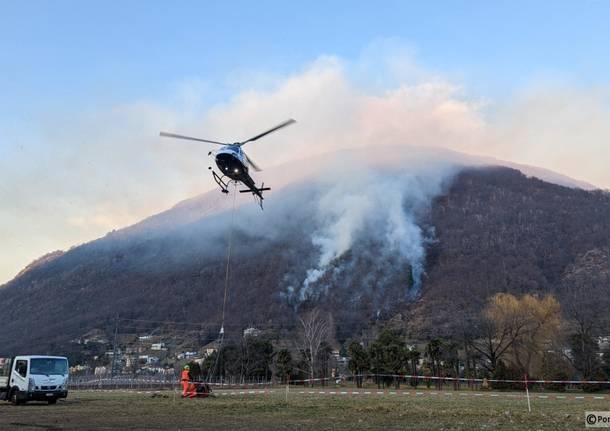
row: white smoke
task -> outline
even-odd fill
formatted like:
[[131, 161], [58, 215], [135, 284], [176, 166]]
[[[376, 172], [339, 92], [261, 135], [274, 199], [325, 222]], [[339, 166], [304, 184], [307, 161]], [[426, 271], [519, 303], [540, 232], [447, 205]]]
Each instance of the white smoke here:
[[[381, 147], [372, 155], [385, 161], [382, 165], [371, 166], [359, 157], [351, 157], [351, 153], [335, 155], [333, 168], [325, 171], [327, 176], [321, 185], [322, 193], [316, 205], [317, 230], [312, 234], [312, 242], [319, 251], [319, 257], [316, 265], [308, 270], [298, 297], [301, 301], [314, 294], [313, 286], [329, 269], [331, 264], [349, 251], [357, 238], [368, 238], [383, 244], [383, 254], [376, 259], [384, 259], [384, 255], [397, 254], [410, 266], [413, 282], [409, 294], [414, 297], [419, 292], [424, 268], [426, 237], [419, 224], [419, 218], [424, 213], [434, 197], [441, 193], [444, 185], [458, 167], [456, 163], [442, 161], [437, 158], [423, 163], [422, 154], [405, 154], [404, 147], [387, 148]], [[388, 151], [390, 156], [393, 161], [388, 160]]]

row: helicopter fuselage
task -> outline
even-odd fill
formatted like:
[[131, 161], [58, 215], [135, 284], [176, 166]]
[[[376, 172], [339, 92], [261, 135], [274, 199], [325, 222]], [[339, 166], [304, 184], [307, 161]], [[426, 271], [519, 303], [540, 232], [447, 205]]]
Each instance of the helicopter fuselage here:
[[253, 183], [248, 172], [248, 165], [245, 159], [245, 157], [240, 147], [235, 145], [226, 145], [216, 152], [215, 161], [221, 173], [233, 180], [237, 181], [241, 181], [245, 183], [244, 179], [248, 179]]
[[220, 172], [220, 175], [212, 170], [212, 174], [215, 181], [220, 186], [223, 193], [228, 193], [228, 189], [229, 183], [223, 178], [227, 177], [236, 184], [240, 182], [248, 189], [244, 190], [240, 190], [240, 193], [252, 193], [257, 199], [262, 209], [263, 191], [270, 190], [269, 186], [265, 188], [263, 183], [259, 188], [248, 173], [250, 160], [241, 149], [241, 145], [233, 144], [229, 144], [224, 146], [216, 152], [215, 159], [216, 164]]

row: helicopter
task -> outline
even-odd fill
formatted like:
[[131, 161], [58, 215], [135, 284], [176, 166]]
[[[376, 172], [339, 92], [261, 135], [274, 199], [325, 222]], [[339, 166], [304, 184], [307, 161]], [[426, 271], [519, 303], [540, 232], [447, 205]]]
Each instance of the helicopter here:
[[220, 173], [213, 170], [211, 166], [209, 168], [212, 172], [213, 178], [220, 188], [223, 193], [229, 193], [228, 188], [231, 182], [239, 183], [240, 182], [248, 189], [244, 190], [238, 190], [242, 193], [252, 193], [262, 210], [263, 192], [271, 189], [263, 184], [258, 188], [249, 173], [249, 166], [258, 172], [261, 170], [252, 159], [251, 160], [241, 147], [247, 143], [255, 141], [269, 134], [297, 122], [293, 119], [289, 119], [268, 130], [242, 142], [226, 143], [182, 135], [165, 132], [160, 132], [160, 136], [210, 143], [223, 146], [218, 150], [208, 152], [209, 157], [215, 152], [215, 161]]

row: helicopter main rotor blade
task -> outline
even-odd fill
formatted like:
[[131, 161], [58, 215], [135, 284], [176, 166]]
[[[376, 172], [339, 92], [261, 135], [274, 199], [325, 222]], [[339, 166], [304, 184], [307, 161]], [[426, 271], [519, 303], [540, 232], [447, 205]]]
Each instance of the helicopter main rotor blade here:
[[241, 146], [249, 142], [255, 141], [264, 136], [280, 129], [296, 122], [294, 119], [290, 119], [264, 132], [249, 139], [238, 144], [240, 146]]
[[228, 145], [228, 144], [220, 142], [209, 140], [192, 137], [177, 134], [165, 132], [160, 132], [160, 136], [164, 137], [168, 137], [182, 139], [196, 141], [210, 143], [220, 145]]
[[261, 170], [249, 156], [244, 152], [245, 157], [249, 164], [255, 171], [260, 172]]

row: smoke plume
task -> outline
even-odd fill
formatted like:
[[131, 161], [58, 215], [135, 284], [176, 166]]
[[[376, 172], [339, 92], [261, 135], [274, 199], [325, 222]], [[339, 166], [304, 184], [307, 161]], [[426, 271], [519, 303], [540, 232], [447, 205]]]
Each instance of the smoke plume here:
[[[431, 240], [419, 224], [432, 199], [439, 194], [458, 166], [455, 162], [444, 161], [437, 158], [427, 159], [431, 155], [422, 153], [422, 149], [398, 147], [380, 147], [374, 150], [362, 152], [345, 151], [334, 154], [316, 182], [319, 192], [317, 199], [314, 203], [314, 227], [311, 234], [311, 240], [318, 253], [318, 258], [314, 266], [307, 270], [300, 288], [292, 288], [290, 293], [301, 301], [319, 293], [314, 286], [334, 263], [339, 262], [341, 257], [351, 250], [356, 242], [379, 245], [378, 255], [373, 256], [373, 252], [366, 247], [359, 247], [357, 252], [370, 254], [370, 260], [381, 267], [389, 256], [398, 257], [398, 261], [411, 268], [412, 286], [403, 285], [405, 296], [415, 297], [419, 292], [424, 271], [425, 249], [426, 241]], [[341, 272], [343, 262], [332, 266], [334, 272]], [[366, 158], [378, 158], [374, 163], [367, 163]]]

